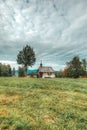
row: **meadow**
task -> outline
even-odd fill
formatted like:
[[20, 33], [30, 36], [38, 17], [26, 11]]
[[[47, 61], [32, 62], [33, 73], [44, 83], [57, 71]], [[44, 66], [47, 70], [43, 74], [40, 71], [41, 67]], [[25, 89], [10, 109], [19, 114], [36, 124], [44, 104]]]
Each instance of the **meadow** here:
[[73, 79], [61, 78], [55, 79], [57, 78], [51, 79], [46, 79], [26, 78], [17, 78], [13, 77], [15, 78], [0, 78], [0, 130], [87, 130], [87, 79]]

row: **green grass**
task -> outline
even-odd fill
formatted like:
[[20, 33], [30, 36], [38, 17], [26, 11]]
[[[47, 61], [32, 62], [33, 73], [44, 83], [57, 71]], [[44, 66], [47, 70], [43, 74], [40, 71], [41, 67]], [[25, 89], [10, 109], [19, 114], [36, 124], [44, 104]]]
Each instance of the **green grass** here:
[[87, 130], [87, 79], [42, 79], [22, 78], [0, 78], [0, 130]]

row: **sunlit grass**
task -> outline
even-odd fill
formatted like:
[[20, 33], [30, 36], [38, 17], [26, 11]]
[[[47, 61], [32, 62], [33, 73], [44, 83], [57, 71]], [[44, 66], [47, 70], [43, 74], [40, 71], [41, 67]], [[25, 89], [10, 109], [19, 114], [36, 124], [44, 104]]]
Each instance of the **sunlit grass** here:
[[87, 128], [87, 80], [85, 79], [42, 79], [22, 78], [0, 78], [0, 130], [86, 130]]

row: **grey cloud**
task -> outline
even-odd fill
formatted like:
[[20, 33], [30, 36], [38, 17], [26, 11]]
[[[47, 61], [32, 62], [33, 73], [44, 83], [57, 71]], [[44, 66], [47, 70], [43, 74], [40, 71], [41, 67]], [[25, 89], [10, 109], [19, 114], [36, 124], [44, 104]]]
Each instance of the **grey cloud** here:
[[0, 3], [0, 60], [16, 60], [16, 56], [19, 50], [22, 49], [25, 44], [29, 43], [34, 49], [36, 53], [37, 61], [36, 65], [37, 64], [42, 60], [43, 60], [44, 64], [50, 64], [57, 67], [62, 66], [75, 55], [79, 55], [82, 58], [86, 58], [87, 45], [86, 40], [87, 42], [87, 27], [86, 29], [87, 23], [87, 9], [86, 4], [87, 6], [87, 0], [57, 0], [1, 0]]

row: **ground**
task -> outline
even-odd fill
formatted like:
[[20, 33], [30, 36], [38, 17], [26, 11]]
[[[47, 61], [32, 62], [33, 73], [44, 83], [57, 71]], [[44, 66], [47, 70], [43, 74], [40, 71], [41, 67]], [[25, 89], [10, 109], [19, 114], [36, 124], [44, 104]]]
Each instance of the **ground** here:
[[51, 79], [23, 78], [0, 78], [0, 130], [86, 130], [87, 128], [87, 79], [71, 79], [61, 78], [55, 79], [57, 78]]

